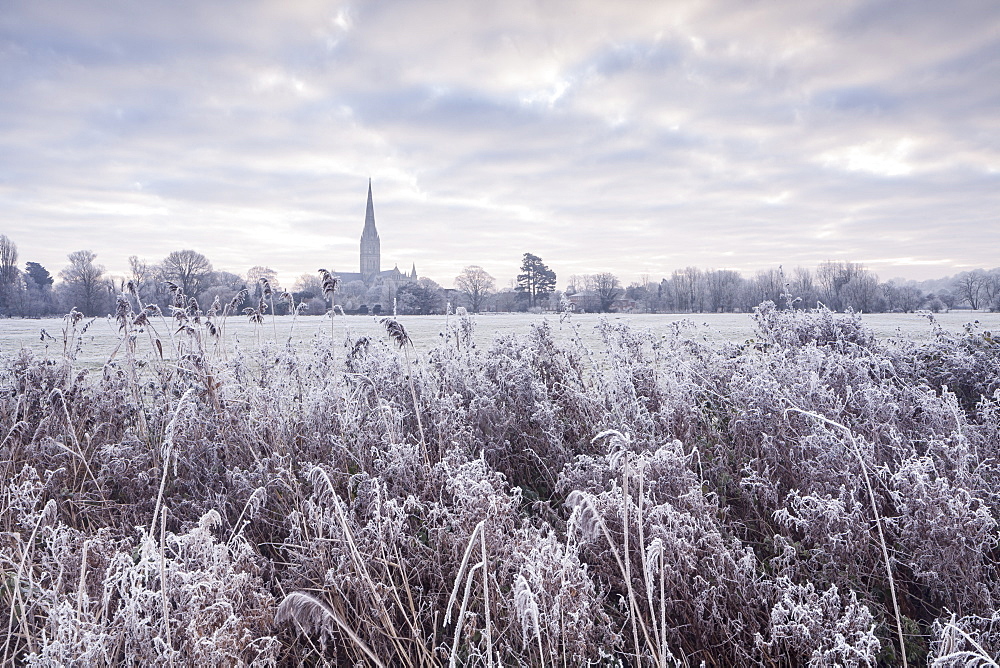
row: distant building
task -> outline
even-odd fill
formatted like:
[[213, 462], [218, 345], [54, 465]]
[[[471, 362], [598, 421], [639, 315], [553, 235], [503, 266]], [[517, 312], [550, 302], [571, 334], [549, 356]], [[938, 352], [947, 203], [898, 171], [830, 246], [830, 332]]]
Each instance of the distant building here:
[[360, 255], [359, 272], [335, 272], [344, 284], [361, 280], [368, 288], [377, 287], [387, 287], [394, 293], [400, 286], [417, 281], [415, 262], [410, 273], [401, 272], [397, 266], [389, 270], [381, 270], [380, 238], [376, 228], [373, 203], [371, 180], [369, 184], [365, 222], [360, 241]]
[[568, 310], [576, 312], [595, 312], [600, 310], [600, 299], [596, 292], [592, 290], [583, 290], [567, 296], [568, 303]]

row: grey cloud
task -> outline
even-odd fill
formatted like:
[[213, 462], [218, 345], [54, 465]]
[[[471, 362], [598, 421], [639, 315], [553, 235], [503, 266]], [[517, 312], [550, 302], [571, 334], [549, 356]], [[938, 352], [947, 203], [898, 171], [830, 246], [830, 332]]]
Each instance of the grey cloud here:
[[[387, 257], [447, 283], [466, 263], [480, 263], [502, 280], [514, 274], [520, 254], [530, 249], [564, 274], [606, 267], [630, 281], [639, 267], [655, 276], [689, 264], [750, 270], [784, 261], [807, 263], [849, 255], [902, 275], [893, 258], [978, 264], [996, 263], [984, 246], [1000, 210], [997, 77], [1000, 13], [981, 4], [883, 3], [489, 3], [441, 2], [342, 4], [317, 3], [117, 3], [84, 12], [74, 4], [13, 3], [0, 21], [0, 81], [11, 94], [0, 110], [0, 210], [23, 254], [59, 269], [67, 252], [91, 245], [110, 268], [134, 253], [157, 259], [176, 247], [198, 247], [223, 269], [270, 263], [291, 278], [319, 266], [353, 266], [367, 177], [375, 178], [376, 213]], [[914, 277], [949, 272], [937, 266], [913, 265]], [[48, 244], [31, 238], [38, 229], [48, 234]]]

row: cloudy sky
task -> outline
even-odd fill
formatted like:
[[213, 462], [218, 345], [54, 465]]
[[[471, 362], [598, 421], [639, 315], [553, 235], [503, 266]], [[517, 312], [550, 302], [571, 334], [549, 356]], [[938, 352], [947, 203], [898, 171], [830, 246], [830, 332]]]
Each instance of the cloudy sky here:
[[277, 269], [284, 285], [320, 267], [356, 272], [368, 181], [372, 179], [384, 268], [411, 268], [448, 286], [466, 264], [481, 264], [504, 285], [516, 274], [523, 252], [538, 254], [561, 277], [612, 270], [626, 283], [647, 275], [655, 280], [687, 265], [752, 272], [779, 264], [813, 266], [827, 259], [864, 262], [884, 279], [941, 277], [967, 268], [1000, 266], [1000, 4], [985, 1], [697, 1], [421, 0], [338, 2], [0, 0], [0, 231], [18, 244], [22, 261], [39, 261], [56, 274], [71, 251], [90, 248], [110, 271], [124, 274], [130, 254], [157, 262], [173, 250], [191, 248], [205, 254], [217, 268], [242, 273], [255, 264]]

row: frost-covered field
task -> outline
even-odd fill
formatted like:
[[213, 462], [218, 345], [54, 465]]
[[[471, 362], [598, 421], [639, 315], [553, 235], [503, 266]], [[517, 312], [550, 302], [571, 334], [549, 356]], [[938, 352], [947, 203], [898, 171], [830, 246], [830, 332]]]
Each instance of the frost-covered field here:
[[[404, 318], [389, 332], [372, 318], [299, 318], [289, 344], [290, 318], [255, 326], [232, 318], [218, 340], [192, 321], [135, 332], [134, 345], [118, 345], [118, 325], [97, 320], [63, 352], [62, 321], [3, 322], [0, 372], [0, 665], [508, 665], [787, 666], [810, 665], [976, 665], [1000, 651], [997, 514], [1000, 502], [1000, 342], [995, 315], [977, 314], [981, 327], [962, 328], [966, 316], [864, 316], [778, 312], [765, 306], [756, 317], [697, 315], [693, 330], [668, 316], [542, 318], [523, 316]], [[57, 340], [38, 341], [41, 326]]]
[[[591, 348], [601, 343], [599, 325], [602, 321], [627, 322], [633, 329], [645, 331], [652, 340], [672, 335], [679, 323], [684, 336], [700, 341], [713, 343], [730, 342], [741, 343], [755, 336], [754, 323], [751, 314], [708, 314], [572, 315], [568, 322], [557, 315], [505, 314], [483, 314], [473, 317], [476, 323], [474, 339], [477, 345], [488, 345], [496, 335], [527, 331], [532, 325], [548, 320], [558, 341], [563, 342], [575, 337]], [[226, 319], [224, 336], [205, 341], [208, 352], [222, 356], [233, 352], [257, 349], [265, 341], [290, 342], [297, 346], [307, 345], [317, 337], [330, 337], [329, 317], [310, 316], [265, 318], [263, 324], [254, 325], [241, 315]], [[64, 347], [62, 333], [65, 322], [59, 318], [0, 320], [0, 354], [14, 352], [26, 346], [39, 356], [62, 357]], [[862, 321], [879, 337], [927, 341], [934, 332], [926, 316], [914, 314], [865, 314]], [[113, 318], [96, 318], [85, 333], [76, 360], [91, 367], [102, 365], [115, 353], [119, 340], [119, 326]], [[419, 352], [426, 352], [439, 343], [453, 316], [399, 316]], [[934, 321], [950, 332], [960, 332], [965, 324], [978, 320], [983, 329], [1000, 331], [1000, 313], [955, 311], [933, 315]], [[333, 331], [339, 337], [385, 337], [378, 316], [336, 316]], [[166, 344], [174, 328], [153, 319], [154, 333]], [[54, 339], [41, 337], [42, 329]], [[169, 355], [171, 348], [168, 344], [163, 350]]]

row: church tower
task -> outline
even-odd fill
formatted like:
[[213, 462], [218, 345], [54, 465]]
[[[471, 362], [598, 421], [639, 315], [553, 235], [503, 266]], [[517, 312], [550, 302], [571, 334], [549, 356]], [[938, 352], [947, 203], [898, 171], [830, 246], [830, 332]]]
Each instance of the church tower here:
[[375, 225], [371, 185], [371, 180], [369, 180], [368, 198], [364, 229], [360, 241], [360, 273], [365, 283], [371, 283], [380, 276], [380, 240]]

